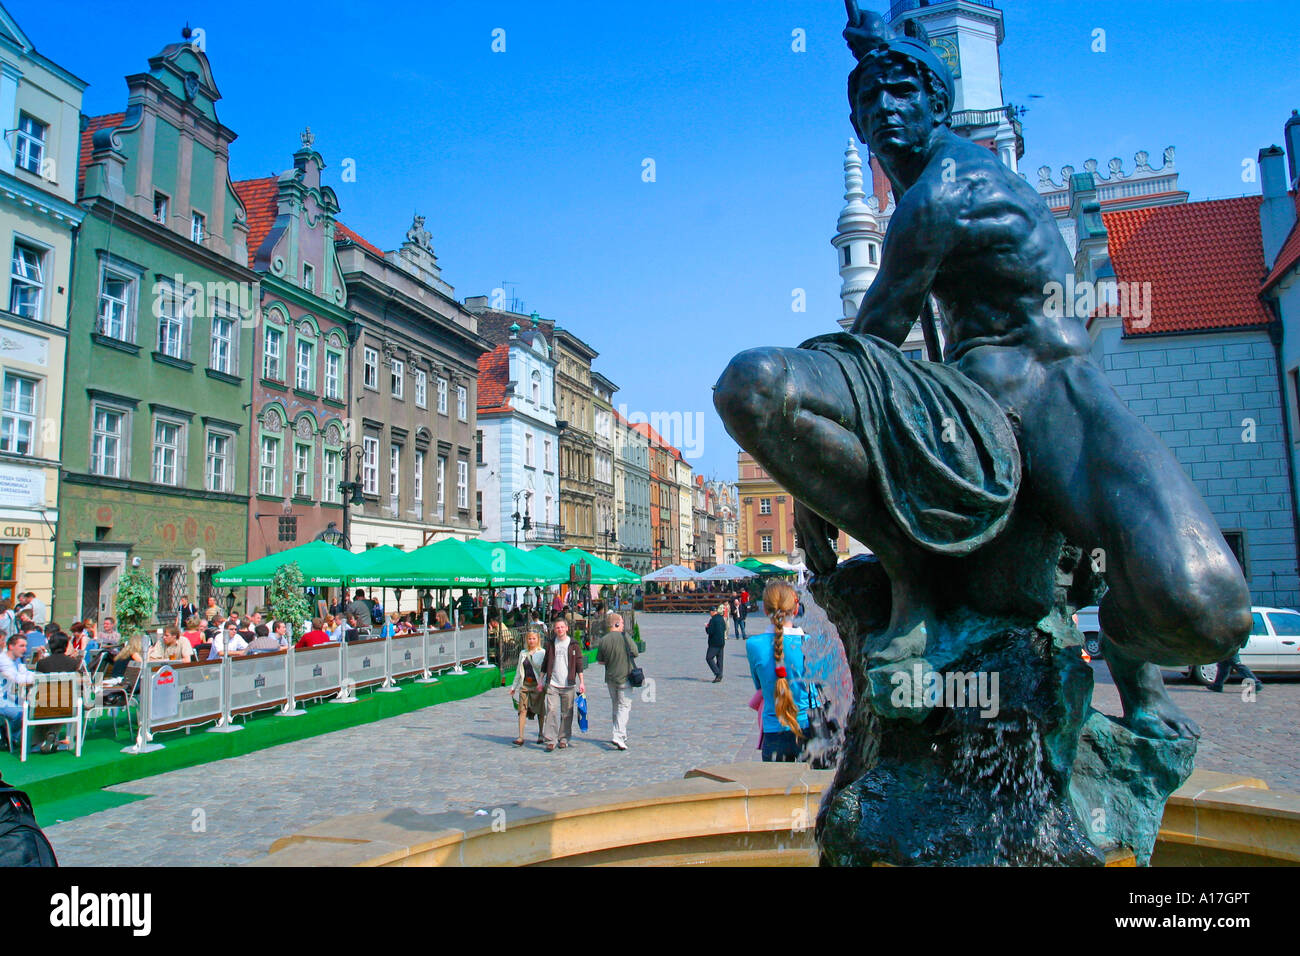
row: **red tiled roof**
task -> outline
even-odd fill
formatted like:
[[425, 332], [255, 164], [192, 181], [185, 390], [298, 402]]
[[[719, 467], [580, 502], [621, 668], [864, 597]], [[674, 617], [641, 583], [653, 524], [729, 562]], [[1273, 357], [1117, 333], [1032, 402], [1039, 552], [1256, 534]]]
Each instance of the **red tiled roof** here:
[[1297, 220], [1278, 255], [1272, 271], [1264, 282], [1264, 288], [1268, 289], [1300, 262], [1300, 189], [1292, 194], [1296, 206]]
[[233, 187], [245, 207], [249, 232], [247, 247], [248, 251], [248, 265], [252, 267], [257, 253], [270, 231], [278, 215], [277, 189], [277, 178], [272, 176], [263, 178], [238, 181], [233, 183]]
[[1150, 324], [1134, 328], [1132, 315], [1124, 317], [1125, 334], [1148, 334], [1261, 326], [1269, 324], [1270, 317], [1258, 297], [1264, 272], [1259, 220], [1260, 196], [1246, 197], [1102, 213], [1108, 231], [1111, 261], [1119, 283], [1150, 283]]
[[87, 117], [86, 128], [81, 132], [77, 190], [78, 199], [84, 195], [85, 172], [90, 164], [93, 148], [93, 132], [105, 127], [121, 125], [125, 119], [125, 112], [108, 114], [94, 117]]
[[509, 344], [502, 344], [478, 358], [479, 376], [477, 390], [478, 410], [479, 414], [510, 411], [508, 388], [509, 378]]
[[383, 259], [386, 253], [378, 247], [368, 241], [341, 222], [336, 221], [336, 240], [348, 240], [360, 246], [378, 258]]
[[679, 451], [667, 441], [647, 423], [629, 423], [631, 428], [648, 437], [651, 447], [661, 447], [677, 460], [683, 460]]

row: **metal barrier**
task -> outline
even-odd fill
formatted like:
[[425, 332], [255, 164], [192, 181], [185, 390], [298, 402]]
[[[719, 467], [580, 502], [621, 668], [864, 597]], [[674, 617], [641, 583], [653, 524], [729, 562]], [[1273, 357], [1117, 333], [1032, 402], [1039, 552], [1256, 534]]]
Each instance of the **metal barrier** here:
[[[486, 658], [485, 629], [481, 627], [464, 630], [427, 630], [397, 637], [320, 645], [302, 650], [288, 649], [238, 657], [229, 654], [211, 662], [148, 661], [148, 649], [155, 641], [147, 634], [142, 645], [145, 659], [135, 697], [139, 728], [136, 739], [123, 753], [145, 753], [163, 747], [153, 739], [155, 733], [189, 729], [211, 723], [211, 732], [235, 732], [243, 729], [233, 718], [259, 711], [278, 709], [280, 714], [290, 716], [305, 714], [297, 703], [328, 698], [341, 703], [355, 702], [354, 689], [372, 687], [378, 692], [398, 691], [397, 680], [414, 678], [422, 682], [435, 682], [434, 672], [458, 670], [461, 665], [479, 663]], [[514, 667], [519, 649], [509, 640], [501, 668]]]

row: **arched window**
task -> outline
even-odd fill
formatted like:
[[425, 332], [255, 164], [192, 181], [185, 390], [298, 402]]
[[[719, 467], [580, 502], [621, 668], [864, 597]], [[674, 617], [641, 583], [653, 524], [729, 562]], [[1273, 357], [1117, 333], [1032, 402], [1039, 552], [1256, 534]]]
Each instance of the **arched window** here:
[[541, 387], [541, 376], [539, 371], [533, 371], [531, 378], [531, 398], [534, 405], [540, 407]]

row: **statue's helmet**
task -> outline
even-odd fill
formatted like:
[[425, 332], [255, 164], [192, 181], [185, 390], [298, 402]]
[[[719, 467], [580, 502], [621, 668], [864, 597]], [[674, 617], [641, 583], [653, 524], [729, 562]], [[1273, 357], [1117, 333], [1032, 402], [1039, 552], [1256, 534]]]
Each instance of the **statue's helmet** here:
[[951, 72], [944, 61], [931, 49], [925, 29], [915, 21], [906, 21], [903, 35], [897, 35], [875, 12], [858, 10], [855, 0], [846, 0], [850, 18], [843, 34], [858, 63], [849, 76], [848, 91], [853, 127], [861, 141], [866, 142], [864, 131], [859, 128], [856, 117], [858, 92], [864, 81], [885, 71], [890, 65], [901, 62], [914, 69], [930, 95], [943, 97], [945, 123], [949, 118], [955, 94], [955, 84]]

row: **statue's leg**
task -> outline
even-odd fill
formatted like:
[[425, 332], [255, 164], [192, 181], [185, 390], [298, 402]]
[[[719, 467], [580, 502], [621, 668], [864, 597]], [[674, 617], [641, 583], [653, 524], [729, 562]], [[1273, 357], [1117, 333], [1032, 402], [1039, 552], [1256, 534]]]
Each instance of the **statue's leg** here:
[[870, 463], [856, 431], [858, 411], [838, 361], [825, 352], [784, 348], [758, 348], [741, 353], [731, 361], [715, 387], [714, 405], [732, 437], [785, 489], [827, 521], [868, 545], [881, 561], [893, 584], [891, 632], [897, 637], [886, 656], [907, 657], [924, 647], [923, 609], [930, 604], [920, 591], [930, 584], [917, 572], [926, 556], [899, 529], [882, 501]]
[[1131, 728], [1155, 737], [1194, 733], [1195, 725], [1170, 701], [1157, 665], [1175, 666], [1221, 660], [1244, 642], [1250, 627], [1249, 593], [1244, 578], [1205, 503], [1168, 448], [1124, 405], [1096, 366], [1085, 360], [1067, 359], [1047, 367], [1033, 395], [1018, 408], [1030, 466], [1022, 492], [1074, 542], [1099, 555], [1110, 588], [1099, 609], [1107, 656]]

